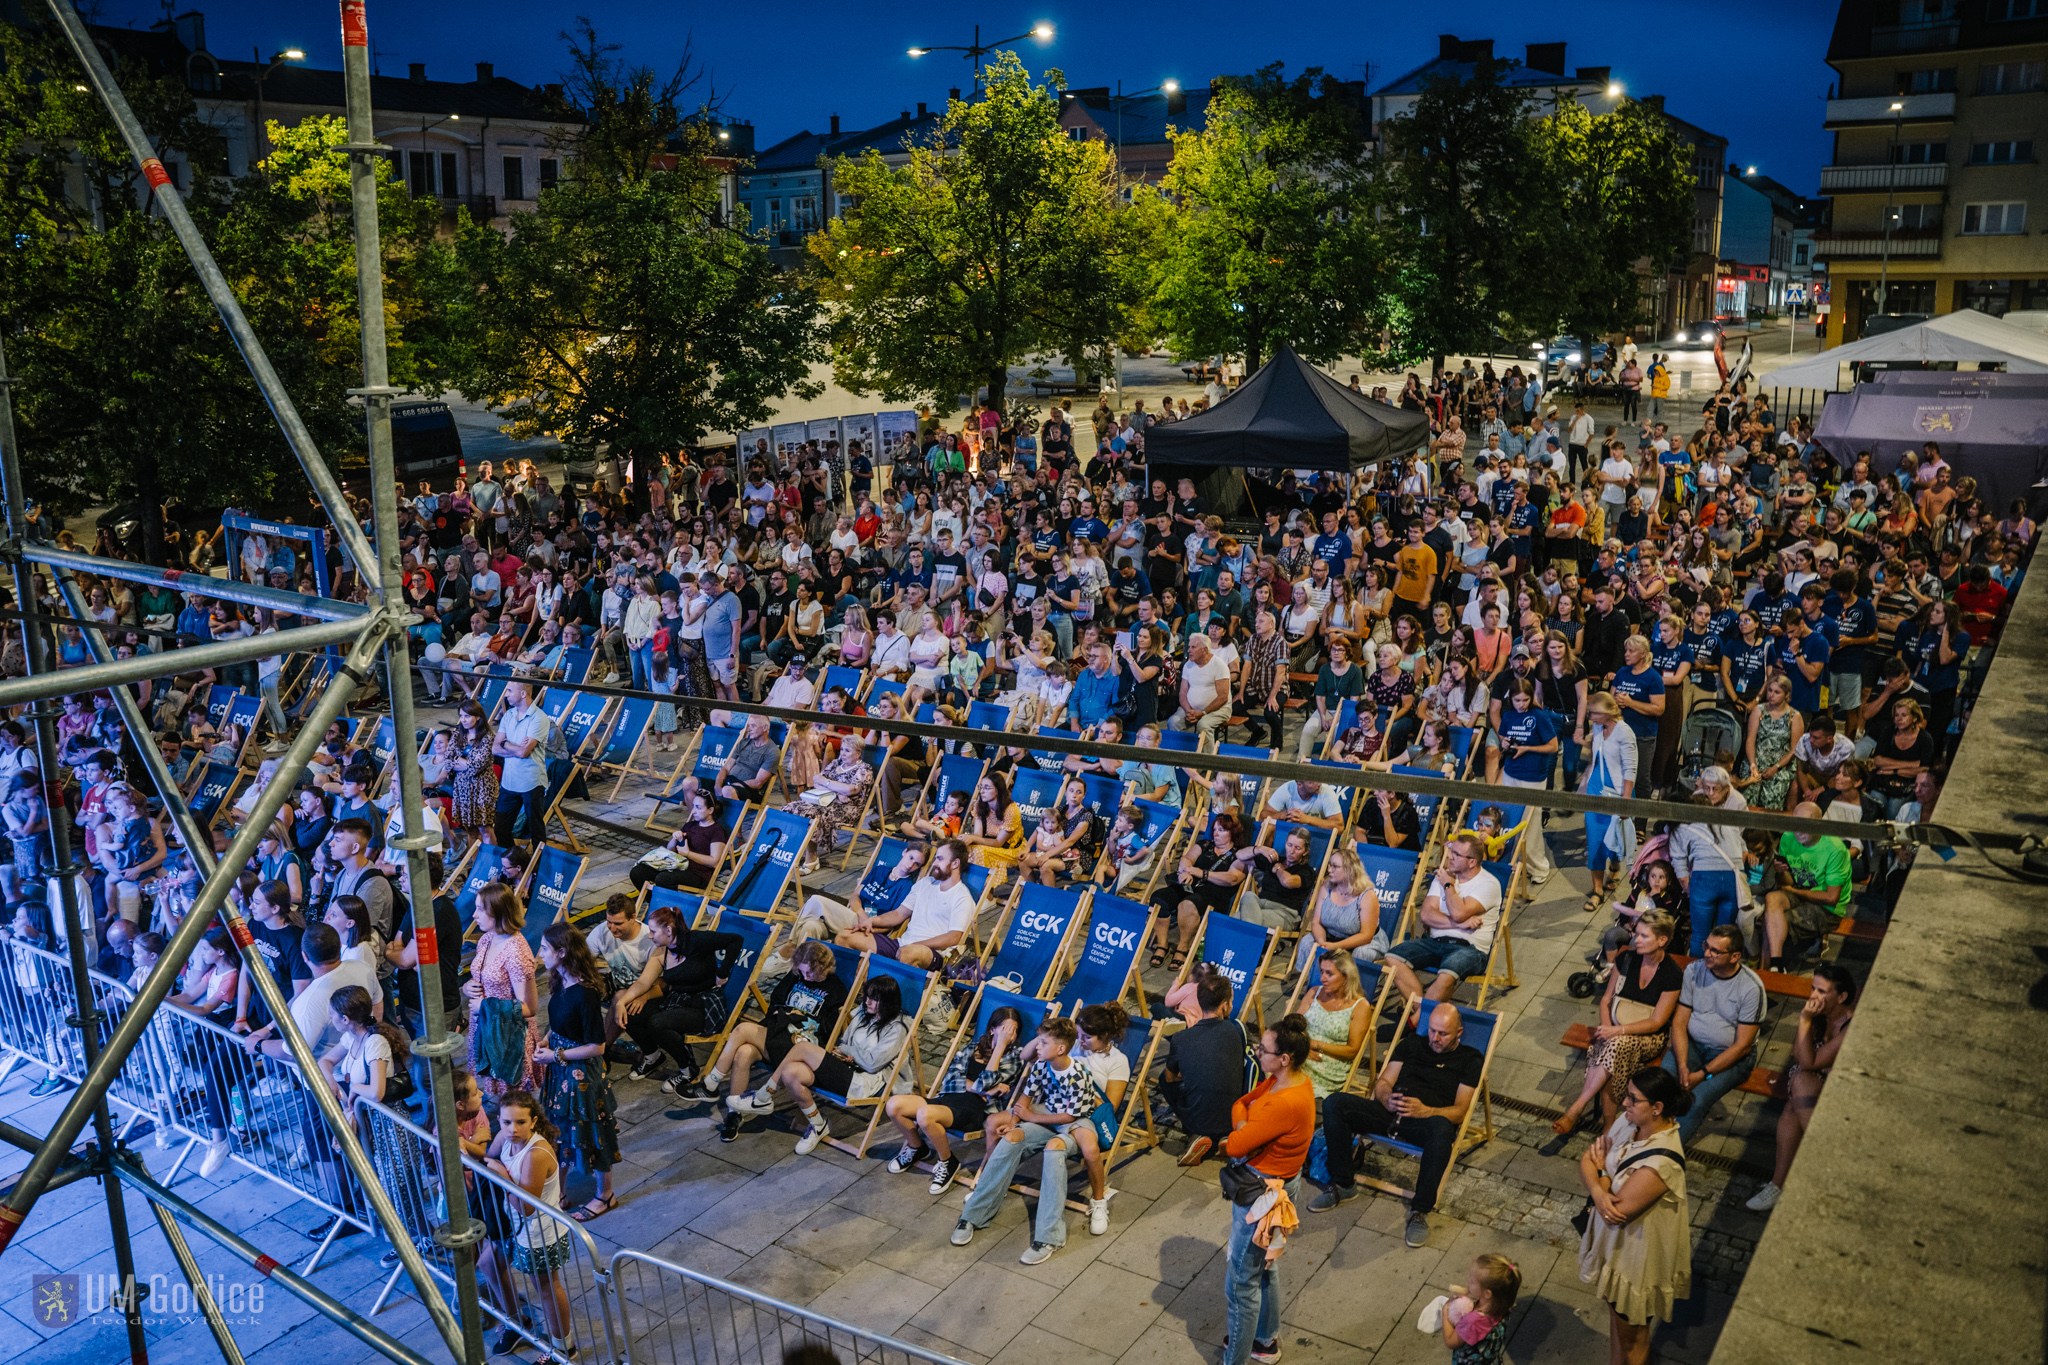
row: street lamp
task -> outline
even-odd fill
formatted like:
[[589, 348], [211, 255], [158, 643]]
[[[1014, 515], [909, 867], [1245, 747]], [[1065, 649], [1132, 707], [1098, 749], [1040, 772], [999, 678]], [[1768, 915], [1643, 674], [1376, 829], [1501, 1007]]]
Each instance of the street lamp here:
[[1607, 97], [1611, 99], [1619, 99], [1623, 93], [1623, 85], [1619, 82], [1610, 82], [1606, 90]]
[[1893, 218], [1897, 167], [1899, 155], [1899, 138], [1904, 106], [1902, 101], [1893, 101], [1888, 108], [1894, 115], [1894, 127], [1888, 154], [1887, 179], [1887, 200], [1882, 231], [1880, 284], [1876, 296], [1879, 315], [1887, 312], [1888, 296], [1888, 269], [1889, 241]]
[[974, 87], [977, 94], [980, 89], [983, 58], [1006, 45], [1034, 37], [1044, 41], [1053, 38], [1055, 30], [1050, 23], [1039, 23], [1025, 33], [986, 43], [982, 42], [978, 23], [974, 27], [974, 39], [970, 45], [947, 45], [913, 46], [907, 49], [907, 54], [914, 58], [940, 51], [954, 51], [962, 53], [974, 66]]
[[[267, 159], [269, 147], [263, 109], [265, 83], [275, 66], [285, 62], [302, 62], [305, 57], [304, 51], [296, 46], [276, 51], [268, 63], [263, 63], [253, 77], [256, 92], [255, 105], [255, 117], [256, 139], [259, 162]], [[256, 54], [256, 60], [260, 62], [260, 48], [251, 50]]]

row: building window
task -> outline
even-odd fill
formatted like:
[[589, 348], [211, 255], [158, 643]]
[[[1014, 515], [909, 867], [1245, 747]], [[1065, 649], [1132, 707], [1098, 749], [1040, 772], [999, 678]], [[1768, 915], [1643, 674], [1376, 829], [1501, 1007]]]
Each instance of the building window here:
[[559, 161], [553, 158], [541, 158], [539, 164], [539, 187], [544, 192], [555, 187], [559, 177]]
[[1089, 136], [1085, 127], [1074, 126], [1066, 129], [1069, 139], [1079, 142], [1085, 142]]
[[1988, 18], [1993, 22], [2025, 20], [2035, 18], [2048, 17], [2048, 0], [1988, 0]]
[[2044, 67], [2048, 67], [2048, 63], [2036, 60], [1991, 64], [1987, 64], [1980, 69], [1977, 93], [1981, 95], [2038, 91], [2044, 88]]
[[772, 198], [768, 201], [768, 225], [769, 231], [778, 233], [782, 230], [784, 225], [783, 202], [781, 198]]
[[1809, 265], [1809, 246], [1803, 242], [1794, 246], [1794, 265], [1799, 266]]
[[1993, 140], [1971, 144], [1970, 165], [1996, 165], [2026, 163], [2033, 161], [2033, 149], [2031, 140]]
[[817, 200], [814, 195], [793, 196], [790, 201], [790, 226], [793, 230], [806, 233], [816, 231], [819, 225], [818, 218]]
[[1892, 226], [1896, 229], [1938, 229], [1942, 219], [1942, 206], [1938, 203], [1901, 204], [1893, 208]]
[[440, 192], [443, 197], [456, 197], [460, 191], [460, 178], [458, 153], [443, 152], [439, 156], [440, 172]]
[[1957, 69], [1952, 67], [1948, 68], [1896, 72], [1894, 93], [1907, 94], [1949, 93], [1956, 90]]
[[416, 151], [409, 154], [410, 179], [409, 183], [412, 194], [417, 197], [431, 197], [435, 192], [434, 158], [432, 154]]
[[2018, 235], [2024, 233], [2026, 206], [2024, 201], [2012, 202], [1971, 204], [1965, 205], [1962, 232], [1966, 235]]
[[522, 201], [526, 199], [523, 158], [508, 156], [503, 159], [503, 195], [508, 200]]
[[1946, 163], [1947, 144], [1943, 142], [1898, 144], [1892, 147], [1892, 161], [1896, 164], [1931, 164]]

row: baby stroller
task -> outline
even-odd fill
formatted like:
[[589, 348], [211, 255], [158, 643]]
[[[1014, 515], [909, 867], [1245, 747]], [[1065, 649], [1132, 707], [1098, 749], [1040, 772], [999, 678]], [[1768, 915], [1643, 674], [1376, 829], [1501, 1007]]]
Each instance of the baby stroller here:
[[1699, 701], [1685, 719], [1680, 740], [1679, 782], [1682, 790], [1691, 791], [1699, 774], [1708, 767], [1730, 764], [1742, 752], [1743, 728], [1740, 719], [1717, 700], [1709, 698]]

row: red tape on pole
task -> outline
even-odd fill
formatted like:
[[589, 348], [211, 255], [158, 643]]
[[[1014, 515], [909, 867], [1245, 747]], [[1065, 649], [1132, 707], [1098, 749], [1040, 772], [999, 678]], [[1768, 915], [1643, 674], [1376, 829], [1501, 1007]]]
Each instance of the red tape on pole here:
[[254, 938], [252, 930], [244, 919], [238, 916], [231, 920], [228, 925], [231, 937], [239, 949], [247, 950], [253, 946]]
[[253, 1263], [255, 1269], [265, 1277], [269, 1278], [274, 1270], [279, 1267], [279, 1262], [263, 1254], [258, 1254]]
[[141, 165], [149, 185], [154, 189], [161, 189], [171, 185], [171, 178], [161, 161], [155, 158], [148, 158]]
[[363, 47], [368, 45], [365, 0], [342, 0], [341, 13], [343, 41], [345, 46]]
[[4, 1253], [6, 1247], [22, 1224], [25, 1215], [9, 1207], [0, 1206], [0, 1253]]

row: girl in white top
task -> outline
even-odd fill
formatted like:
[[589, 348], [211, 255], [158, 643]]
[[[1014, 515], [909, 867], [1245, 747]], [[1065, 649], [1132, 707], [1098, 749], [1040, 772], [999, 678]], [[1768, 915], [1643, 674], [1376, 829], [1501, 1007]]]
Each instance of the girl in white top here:
[[[542, 1291], [540, 1299], [546, 1330], [557, 1352], [566, 1357], [573, 1350], [567, 1294], [556, 1271], [569, 1262], [572, 1246], [565, 1227], [538, 1208], [560, 1209], [560, 1170], [555, 1145], [560, 1137], [531, 1091], [510, 1091], [500, 1101], [497, 1132], [487, 1150], [486, 1168], [525, 1191], [525, 1200], [506, 1198], [521, 1226], [509, 1241], [511, 1267], [534, 1277]], [[480, 1265], [512, 1321], [520, 1320], [521, 1295], [492, 1241], [479, 1243]], [[520, 1342], [517, 1334], [508, 1328], [495, 1345], [494, 1354], [510, 1354]]]
[[927, 690], [935, 689], [938, 682], [938, 669], [950, 652], [949, 640], [939, 628], [937, 615], [928, 609], [921, 615], [922, 629], [910, 642], [909, 653], [912, 670], [911, 685]]

